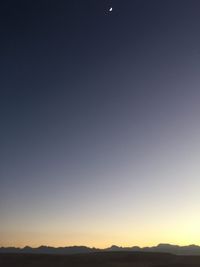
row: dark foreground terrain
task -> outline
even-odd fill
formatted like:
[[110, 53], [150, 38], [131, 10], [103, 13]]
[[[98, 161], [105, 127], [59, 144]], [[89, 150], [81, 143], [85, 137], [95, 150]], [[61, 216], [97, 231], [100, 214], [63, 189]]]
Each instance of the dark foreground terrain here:
[[0, 267], [55, 267], [88, 267], [126, 267], [196, 267], [200, 267], [200, 256], [178, 256], [170, 254], [164, 253], [123, 252], [100, 252], [96, 253], [77, 255], [45, 255], [23, 254], [0, 254]]

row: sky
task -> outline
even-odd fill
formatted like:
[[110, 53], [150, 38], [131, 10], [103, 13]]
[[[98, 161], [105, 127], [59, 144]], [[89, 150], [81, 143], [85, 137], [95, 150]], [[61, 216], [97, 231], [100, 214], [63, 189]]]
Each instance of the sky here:
[[10, 0], [0, 2], [0, 26], [1, 30], [0, 57], [1, 78], [0, 85], [0, 246], [31, 246], [36, 247], [41, 245], [58, 246], [83, 245], [104, 248], [113, 244], [123, 246], [149, 246], [161, 243], [169, 243], [182, 245], [193, 244], [200, 245], [200, 215], [199, 211], [200, 195], [200, 104], [200, 2], [196, 0], [70, 0], [46, 0], [14, 1]]

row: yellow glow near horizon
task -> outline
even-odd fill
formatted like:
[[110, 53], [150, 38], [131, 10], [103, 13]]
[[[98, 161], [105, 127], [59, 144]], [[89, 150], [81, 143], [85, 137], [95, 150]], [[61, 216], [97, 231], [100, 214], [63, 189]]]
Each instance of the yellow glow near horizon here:
[[11, 233], [7, 234], [5, 233], [1, 233], [2, 240], [4, 241], [0, 243], [0, 246], [11, 246], [22, 247], [27, 246], [37, 247], [43, 245], [58, 247], [67, 246], [82, 245], [92, 247], [104, 248], [108, 247], [112, 245], [116, 245], [125, 247], [138, 246], [142, 247], [149, 246], [154, 246], [160, 243], [167, 243], [179, 245], [188, 245], [193, 244], [200, 245], [199, 237], [200, 235], [199, 225], [196, 221], [196, 227], [194, 227], [194, 224], [184, 224], [184, 222], [181, 224], [173, 225], [173, 227], [165, 228], [160, 226], [150, 227], [146, 230], [142, 226], [140, 229], [138, 228], [134, 231], [127, 227], [127, 229], [123, 231], [112, 232], [111, 229], [102, 229], [100, 233], [95, 231], [91, 232], [82, 232], [76, 233], [72, 232], [67, 233], [67, 232], [48, 233], [43, 232]]

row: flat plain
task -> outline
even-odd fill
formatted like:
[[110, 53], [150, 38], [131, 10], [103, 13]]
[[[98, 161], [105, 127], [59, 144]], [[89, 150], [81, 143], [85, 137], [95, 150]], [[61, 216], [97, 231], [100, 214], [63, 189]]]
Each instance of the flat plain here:
[[56, 255], [34, 254], [0, 254], [0, 266], [3, 267], [195, 267], [200, 266], [200, 256], [179, 256], [171, 254], [165, 253], [154, 253], [132, 252], [101, 252], [97, 253], [84, 254], [70, 255]]

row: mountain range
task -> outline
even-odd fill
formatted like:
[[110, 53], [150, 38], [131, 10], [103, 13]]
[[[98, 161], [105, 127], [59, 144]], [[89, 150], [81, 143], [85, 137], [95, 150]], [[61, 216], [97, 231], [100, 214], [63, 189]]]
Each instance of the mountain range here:
[[183, 246], [174, 245], [168, 244], [159, 244], [159, 245], [151, 247], [144, 247], [142, 248], [137, 246], [129, 247], [122, 247], [116, 246], [114, 245], [108, 248], [104, 249], [92, 248], [84, 246], [59, 247], [55, 248], [56, 247], [42, 246], [35, 248], [29, 247], [27, 246], [23, 248], [9, 247], [1, 247], [0, 249], [0, 253], [10, 253], [37, 254], [61, 254], [65, 255], [76, 254], [80, 254], [98, 252], [118, 252], [122, 251], [137, 252], [161, 252], [174, 254], [179, 255], [200, 255], [200, 246], [195, 245]]

